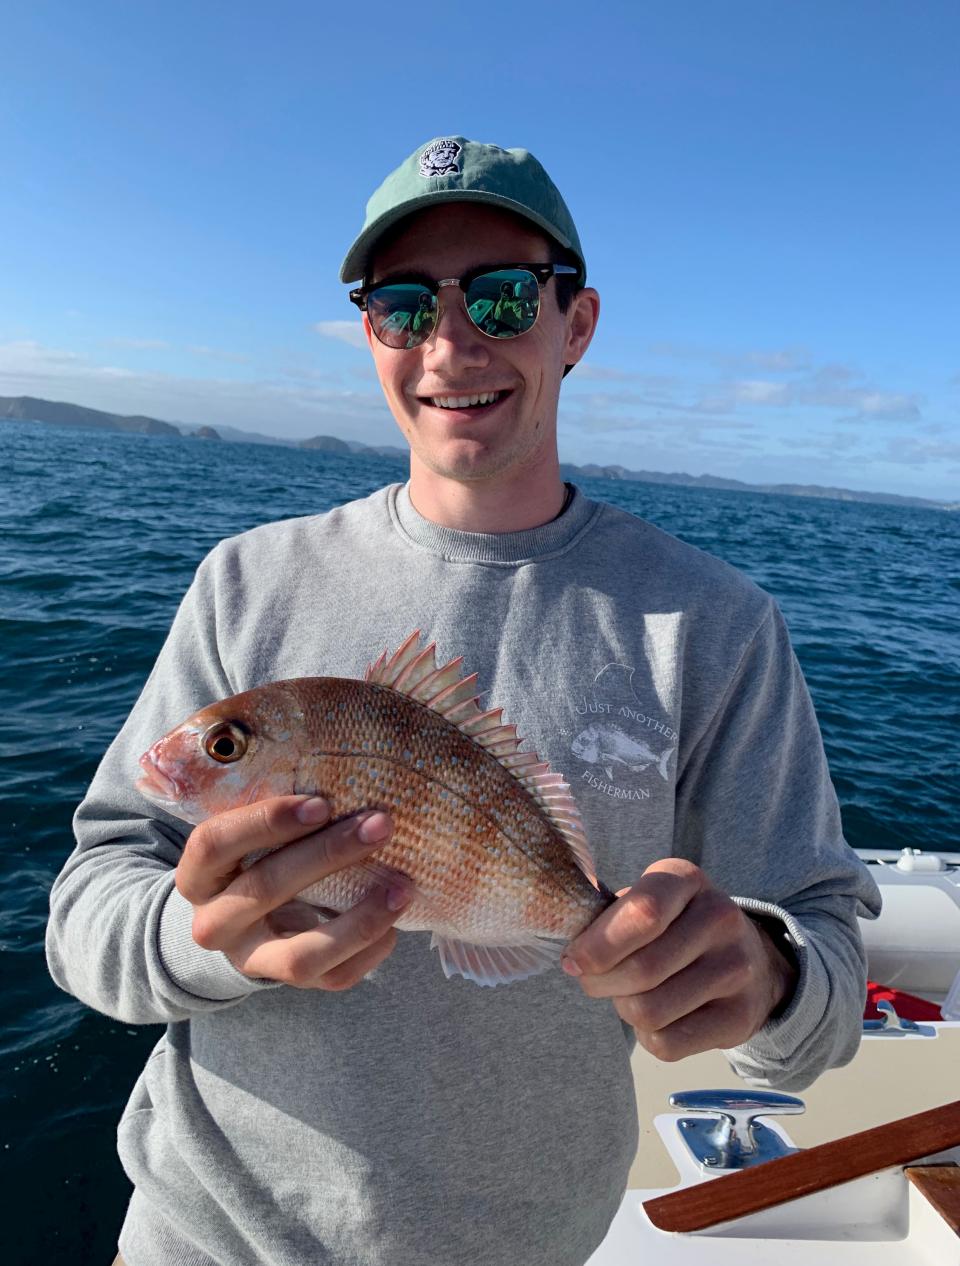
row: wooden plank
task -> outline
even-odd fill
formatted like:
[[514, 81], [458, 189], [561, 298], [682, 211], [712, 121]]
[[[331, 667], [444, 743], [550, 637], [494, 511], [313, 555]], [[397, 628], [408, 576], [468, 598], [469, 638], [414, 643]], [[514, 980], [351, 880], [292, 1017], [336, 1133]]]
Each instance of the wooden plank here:
[[960, 1236], [960, 1166], [953, 1163], [909, 1167], [904, 1171], [908, 1177], [958, 1236]]
[[729, 1174], [646, 1201], [643, 1206], [652, 1224], [665, 1232], [691, 1232], [757, 1212], [893, 1166], [905, 1165], [912, 1161], [960, 1145], [960, 1100], [747, 1169]]

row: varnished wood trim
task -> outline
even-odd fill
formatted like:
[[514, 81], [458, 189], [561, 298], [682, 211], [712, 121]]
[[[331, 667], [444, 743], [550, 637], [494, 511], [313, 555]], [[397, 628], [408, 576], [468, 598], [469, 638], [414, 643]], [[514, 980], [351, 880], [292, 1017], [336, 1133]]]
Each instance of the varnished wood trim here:
[[893, 1166], [900, 1165], [960, 1145], [960, 1100], [795, 1153], [749, 1169], [739, 1171], [646, 1201], [643, 1206], [652, 1224], [665, 1232], [692, 1232], [757, 1212]]
[[908, 1167], [905, 1172], [909, 1180], [915, 1184], [918, 1189], [958, 1236], [960, 1236], [960, 1166], [953, 1163]]

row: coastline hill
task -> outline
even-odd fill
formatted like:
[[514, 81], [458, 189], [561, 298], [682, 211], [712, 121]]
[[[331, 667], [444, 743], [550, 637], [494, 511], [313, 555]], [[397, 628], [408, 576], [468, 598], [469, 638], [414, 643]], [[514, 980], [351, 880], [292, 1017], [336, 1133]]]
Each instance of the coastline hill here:
[[31, 421], [90, 429], [109, 430], [155, 435], [180, 435], [181, 431], [174, 425], [154, 418], [142, 416], [123, 416], [63, 402], [54, 402], [32, 397], [0, 397], [0, 419]]
[[601, 466], [590, 464], [581, 467], [561, 462], [561, 472], [564, 478], [586, 477], [690, 487], [699, 487], [735, 491], [755, 492], [826, 499], [915, 506], [955, 510], [960, 508], [960, 504], [943, 502], [891, 493], [861, 491], [829, 486], [780, 483], [774, 484], [754, 484], [734, 479], [709, 475], [696, 476], [677, 472], [672, 473], [629, 470], [620, 466]]
[[[388, 445], [373, 446], [324, 435], [297, 441], [220, 425], [216, 429], [198, 424], [173, 424], [153, 417], [120, 415], [64, 402], [55, 402], [27, 396], [0, 398], [0, 420], [28, 421], [71, 427], [153, 435], [215, 439], [233, 442], [268, 444], [345, 454], [372, 454], [405, 460], [408, 450]], [[716, 476], [631, 470], [617, 465], [577, 465], [561, 463], [563, 477], [569, 479], [586, 478], [649, 483], [896, 505], [959, 511], [960, 502], [947, 502], [889, 493], [854, 490], [827, 486], [792, 484], [755, 484]]]

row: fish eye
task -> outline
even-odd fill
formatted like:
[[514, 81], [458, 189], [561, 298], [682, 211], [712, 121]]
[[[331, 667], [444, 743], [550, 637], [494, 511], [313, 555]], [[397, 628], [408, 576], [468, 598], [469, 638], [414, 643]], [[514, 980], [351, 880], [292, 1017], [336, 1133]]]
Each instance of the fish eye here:
[[202, 745], [208, 756], [220, 763], [231, 763], [241, 758], [247, 750], [248, 740], [244, 731], [237, 725], [227, 722], [214, 727], [203, 736]]

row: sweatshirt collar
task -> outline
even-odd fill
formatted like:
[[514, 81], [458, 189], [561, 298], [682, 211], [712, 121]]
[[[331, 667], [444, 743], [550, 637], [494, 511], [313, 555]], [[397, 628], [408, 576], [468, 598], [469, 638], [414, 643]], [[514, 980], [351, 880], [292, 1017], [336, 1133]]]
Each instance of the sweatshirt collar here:
[[522, 531], [499, 533], [473, 533], [441, 526], [425, 518], [414, 508], [409, 496], [409, 484], [392, 486], [388, 491], [388, 507], [396, 529], [414, 545], [452, 561], [512, 565], [543, 559], [563, 551], [570, 546], [588, 525], [600, 508], [575, 488], [569, 505], [559, 517], [543, 525]]

